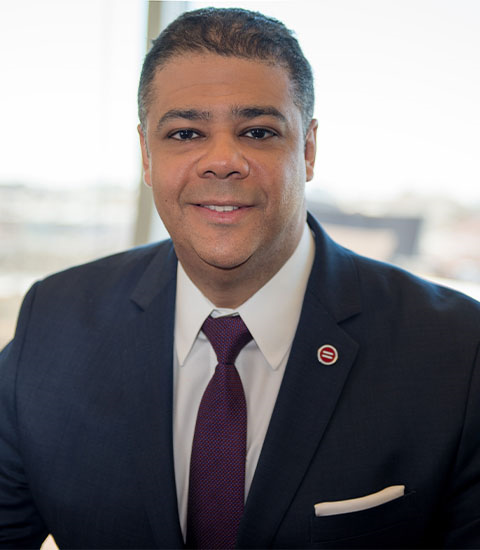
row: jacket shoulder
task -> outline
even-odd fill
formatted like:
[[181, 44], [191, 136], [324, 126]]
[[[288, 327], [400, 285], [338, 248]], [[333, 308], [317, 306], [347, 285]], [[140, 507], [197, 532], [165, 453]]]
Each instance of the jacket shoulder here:
[[457, 330], [467, 330], [478, 338], [480, 330], [480, 303], [473, 298], [451, 288], [434, 283], [395, 266], [352, 254], [353, 261], [356, 269], [362, 294], [363, 307], [373, 311], [372, 315], [381, 315], [393, 322], [402, 322], [413, 327], [421, 325], [428, 326], [450, 326]]
[[92, 296], [96, 295], [100, 296], [113, 292], [118, 292], [125, 296], [132, 292], [152, 263], [155, 263], [156, 267], [166, 266], [168, 259], [173, 253], [173, 246], [170, 240], [160, 242], [137, 247], [83, 264], [69, 268], [49, 276], [39, 282], [37, 292], [46, 293], [54, 292], [55, 294], [73, 292], [77, 296], [86, 291]]

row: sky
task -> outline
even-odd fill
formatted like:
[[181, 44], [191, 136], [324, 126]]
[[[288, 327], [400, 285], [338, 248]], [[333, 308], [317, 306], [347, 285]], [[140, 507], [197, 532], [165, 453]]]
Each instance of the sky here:
[[[370, 198], [389, 199], [405, 191], [442, 194], [468, 204], [480, 203], [480, 4], [479, 0], [302, 0], [267, 2], [243, 0], [240, 5], [278, 17], [295, 30], [315, 72], [317, 101], [315, 114], [319, 121], [317, 168], [314, 185], [330, 194], [361, 199]], [[138, 185], [140, 166], [136, 129], [136, 90], [141, 60], [145, 49], [146, 4], [139, 0], [21, 0], [0, 0], [0, 61], [2, 68], [2, 86], [0, 90], [0, 182], [25, 181], [37, 185], [87, 185], [99, 182], [114, 185]], [[193, 5], [239, 5], [234, 2], [194, 2]]]

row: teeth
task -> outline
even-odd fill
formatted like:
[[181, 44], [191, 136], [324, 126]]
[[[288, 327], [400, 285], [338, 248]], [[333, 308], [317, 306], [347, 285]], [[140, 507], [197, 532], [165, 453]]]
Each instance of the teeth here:
[[204, 207], [214, 211], [221, 212], [230, 212], [239, 209], [239, 207], [237, 206], [226, 206], [208, 205], [204, 205]]

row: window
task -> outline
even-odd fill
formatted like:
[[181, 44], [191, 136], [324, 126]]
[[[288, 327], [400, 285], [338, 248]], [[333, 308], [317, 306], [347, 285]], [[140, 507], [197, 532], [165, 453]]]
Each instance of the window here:
[[0, 182], [0, 348], [11, 338], [21, 297], [33, 281], [57, 270], [126, 248], [132, 244], [141, 167], [137, 135], [136, 93], [139, 73], [146, 45], [146, 3], [138, 0], [93, 0], [73, 3], [60, 0], [27, 0], [20, 2], [0, 2], [0, 43], [2, 74], [0, 117], [2, 121]]

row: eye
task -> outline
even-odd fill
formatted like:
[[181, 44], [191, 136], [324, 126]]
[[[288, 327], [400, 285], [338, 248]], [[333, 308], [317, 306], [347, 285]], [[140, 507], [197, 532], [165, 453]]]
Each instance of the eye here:
[[264, 139], [276, 136], [277, 134], [271, 130], [268, 130], [264, 128], [254, 128], [247, 131], [243, 134], [244, 136], [258, 140], [264, 140]]
[[193, 130], [189, 129], [183, 129], [175, 132], [169, 135], [169, 138], [181, 141], [187, 141], [199, 138], [200, 134], [197, 132]]

